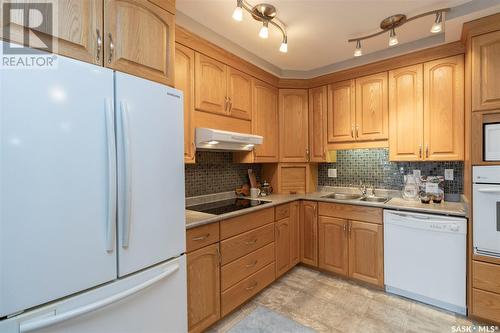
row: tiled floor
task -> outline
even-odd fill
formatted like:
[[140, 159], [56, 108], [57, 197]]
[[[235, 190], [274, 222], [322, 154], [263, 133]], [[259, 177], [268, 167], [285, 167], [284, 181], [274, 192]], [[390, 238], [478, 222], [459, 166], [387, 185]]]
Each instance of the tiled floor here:
[[303, 325], [314, 329], [319, 332], [339, 332], [388, 333], [392, 332], [403, 333], [411, 333], [415, 332], [424, 333], [441, 333], [452, 332], [452, 326], [474, 324], [466, 318], [433, 308], [425, 305], [376, 290], [364, 287], [351, 282], [303, 267], [297, 267], [262, 292], [248, 303], [212, 327], [209, 332], [223, 333], [227, 331], [255, 309], [258, 305], [266, 307], [290, 318]]

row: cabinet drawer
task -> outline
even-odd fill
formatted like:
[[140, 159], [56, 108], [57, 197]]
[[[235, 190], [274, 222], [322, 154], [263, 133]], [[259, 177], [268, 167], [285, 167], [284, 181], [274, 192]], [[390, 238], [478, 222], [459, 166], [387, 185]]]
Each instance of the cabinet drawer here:
[[220, 231], [221, 239], [225, 239], [270, 223], [274, 221], [274, 208], [268, 208], [252, 213], [240, 216], [230, 219], [226, 220], [221, 223], [221, 227]]
[[274, 223], [271, 223], [263, 227], [258, 228], [234, 237], [221, 242], [221, 249], [222, 263], [223, 265], [254, 251], [274, 241]]
[[283, 205], [282, 205], [275, 207], [275, 220], [277, 221], [290, 216], [290, 204], [285, 204]]
[[186, 245], [187, 253], [203, 247], [214, 243], [219, 241], [219, 222], [215, 223], [209, 224], [206, 225], [186, 230]]
[[274, 281], [275, 277], [275, 266], [273, 262], [257, 272], [222, 293], [221, 302], [222, 303], [221, 308], [222, 316], [226, 315], [234, 309], [256, 294], [261, 290]]
[[478, 317], [499, 323], [500, 323], [500, 295], [493, 293], [476, 289], [473, 289], [472, 294], [472, 300], [473, 314]]
[[362, 206], [358, 206], [346, 204], [327, 203], [321, 202], [319, 204], [319, 216], [327, 216], [360, 221], [382, 224], [383, 218], [383, 211], [381, 208], [377, 208]]
[[473, 268], [472, 272], [473, 278], [473, 287], [476, 288], [500, 294], [500, 265], [496, 265], [488, 263], [473, 261]]
[[274, 242], [273, 242], [249, 254], [226, 265], [222, 267], [221, 280], [222, 290], [225, 290], [240, 281], [266, 266], [274, 261], [275, 252], [274, 249]]

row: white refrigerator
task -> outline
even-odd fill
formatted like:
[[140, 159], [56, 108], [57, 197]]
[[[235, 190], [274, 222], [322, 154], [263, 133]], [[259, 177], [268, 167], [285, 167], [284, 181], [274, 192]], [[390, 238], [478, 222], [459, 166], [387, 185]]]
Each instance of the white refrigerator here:
[[182, 93], [160, 84], [71, 59], [57, 56], [57, 69], [0, 69], [0, 332], [103, 333], [122, 332], [187, 332], [187, 326], [184, 200], [184, 186]]

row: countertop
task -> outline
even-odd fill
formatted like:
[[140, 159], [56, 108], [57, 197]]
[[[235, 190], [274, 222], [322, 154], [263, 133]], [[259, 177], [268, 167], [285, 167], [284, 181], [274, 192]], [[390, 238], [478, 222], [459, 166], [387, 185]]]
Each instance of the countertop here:
[[333, 192], [327, 192], [324, 191], [312, 193], [291, 195], [283, 194], [273, 194], [269, 196], [258, 198], [263, 201], [270, 201], [270, 203], [240, 210], [232, 212], [226, 214], [216, 215], [198, 212], [186, 209], [186, 229], [188, 229], [215, 222], [250, 213], [258, 210], [265, 209], [298, 200], [308, 200], [322, 202], [329, 202], [362, 206], [379, 207], [384, 209], [388, 209], [408, 211], [463, 217], [467, 217], [467, 204], [464, 202], [443, 202], [439, 204], [429, 203], [431, 204], [423, 204], [419, 201], [409, 201], [405, 200], [400, 197], [393, 197], [387, 203], [368, 202], [357, 200], [342, 200], [327, 198], [323, 198]]

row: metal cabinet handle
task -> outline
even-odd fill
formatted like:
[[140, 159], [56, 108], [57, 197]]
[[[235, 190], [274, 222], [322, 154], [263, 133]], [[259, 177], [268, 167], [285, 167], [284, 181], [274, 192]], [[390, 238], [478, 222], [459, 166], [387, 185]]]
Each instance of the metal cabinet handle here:
[[96, 43], [97, 43], [96, 57], [96, 61], [100, 61], [100, 56], [102, 49], [102, 38], [99, 29], [96, 29], [97, 39]]
[[245, 288], [245, 290], [253, 290], [256, 286], [257, 288], [258, 283], [259, 282], [255, 282], [250, 286]]
[[110, 32], [108, 36], [109, 38], [109, 54], [108, 63], [111, 63], [113, 58], [115, 46], [113, 42], [112, 34]]
[[419, 145], [419, 158], [422, 158], [422, 145]]
[[231, 112], [232, 110], [232, 101], [231, 97], [228, 97], [228, 112]]
[[349, 235], [352, 231], [352, 223], [349, 223]]
[[356, 124], [356, 138], [359, 138], [359, 126], [360, 125]]
[[355, 138], [354, 133], [354, 125], [355, 127], [354, 123], [351, 127], [351, 137], [354, 139]]
[[426, 158], [429, 158], [429, 146], [430, 145], [426, 144]]
[[306, 148], [306, 160], [309, 161], [310, 159], [310, 152], [309, 148]]
[[216, 247], [218, 260], [219, 265], [221, 264], [222, 260], [221, 254], [219, 246]]
[[344, 223], [343, 228], [344, 233], [347, 233], [347, 224], [345, 224]]
[[229, 101], [227, 95], [224, 99], [224, 110], [225, 112], [229, 112], [228, 107], [228, 105]]
[[250, 268], [256, 266], [258, 262], [258, 260], [255, 260], [251, 263], [246, 265], [246, 268]]
[[207, 233], [207, 234], [197, 237], [193, 237], [192, 240], [195, 241], [199, 241], [206, 240], [210, 235], [210, 233]]
[[255, 239], [248, 241], [245, 242], [246, 245], [254, 245], [257, 241], [256, 237]]

